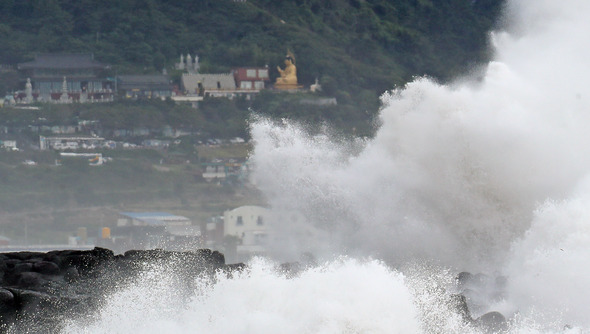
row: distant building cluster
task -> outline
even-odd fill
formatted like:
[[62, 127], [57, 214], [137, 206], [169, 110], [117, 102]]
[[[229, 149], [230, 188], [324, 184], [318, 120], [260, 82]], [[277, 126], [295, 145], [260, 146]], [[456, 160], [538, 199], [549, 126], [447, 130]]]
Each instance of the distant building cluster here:
[[22, 79], [26, 82], [24, 91], [17, 92], [14, 96], [16, 102], [30, 103], [35, 101], [44, 102], [66, 103], [79, 102], [99, 102], [112, 101], [115, 94], [115, 78], [106, 76], [111, 67], [96, 60], [92, 54], [40, 54], [32, 61], [18, 64], [17, 69]]
[[197, 102], [206, 97], [222, 97], [231, 98], [242, 95], [250, 98], [261, 90], [266, 89], [270, 80], [268, 67], [238, 67], [227, 73], [200, 73], [199, 56], [180, 55], [179, 62], [174, 65], [175, 69], [182, 72], [179, 85], [174, 85], [170, 76], [164, 70], [162, 74], [142, 75], [130, 75], [126, 74], [112, 75], [111, 66], [95, 59], [93, 54], [52, 53], [37, 55], [34, 60], [18, 64], [16, 69], [23, 84], [24, 89], [8, 95], [2, 100], [2, 104], [26, 104], [35, 102], [56, 103], [88, 103], [109, 102], [118, 97], [131, 99], [146, 98], [170, 98], [179, 102]]
[[[238, 207], [227, 209], [221, 215], [213, 217], [208, 221], [195, 221], [188, 217], [169, 212], [153, 211], [124, 211], [115, 213], [110, 216], [111, 221], [98, 230], [98, 234], [89, 233], [86, 227], [78, 227], [69, 239], [68, 244], [72, 247], [90, 247], [95, 246], [106, 247], [117, 252], [123, 252], [130, 249], [150, 249], [159, 248], [169, 250], [192, 250], [204, 247], [221, 251], [229, 263], [243, 262], [254, 256], [266, 255], [269, 251], [269, 247], [273, 244], [280, 243], [285, 236], [280, 236], [277, 232], [278, 225], [283, 224], [299, 226], [303, 233], [310, 237], [318, 232], [308, 229], [303, 215], [293, 211], [282, 212], [257, 205], [245, 205]], [[0, 237], [0, 247], [2, 244], [2, 237]], [[7, 238], [6, 245], [11, 242]]]

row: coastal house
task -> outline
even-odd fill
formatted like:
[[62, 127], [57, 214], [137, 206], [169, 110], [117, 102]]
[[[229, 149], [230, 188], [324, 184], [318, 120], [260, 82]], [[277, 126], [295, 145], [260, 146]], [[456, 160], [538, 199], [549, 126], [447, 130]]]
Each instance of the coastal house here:
[[[276, 254], [280, 254], [282, 248], [289, 249], [295, 248], [313, 250], [315, 246], [310, 240], [315, 240], [325, 237], [325, 233], [315, 227], [304, 213], [294, 208], [280, 207], [267, 208], [253, 205], [247, 205], [224, 211], [223, 217], [213, 217], [206, 227], [209, 246], [215, 247], [215, 243], [219, 244], [219, 234], [224, 235], [221, 244], [228, 259], [239, 262], [247, 261], [251, 256], [264, 255], [271, 247]], [[285, 255], [290, 255], [289, 251], [285, 251]]]
[[171, 250], [182, 249], [195, 249], [201, 245], [201, 231], [200, 226], [192, 224], [192, 221], [186, 217], [165, 212], [119, 212], [119, 218], [117, 219], [116, 226], [111, 229], [111, 237], [113, 244], [116, 248], [137, 249], [162, 248]]
[[265, 253], [268, 235], [268, 224], [270, 217], [270, 210], [265, 207], [248, 205], [225, 211], [223, 215], [223, 229], [224, 237], [232, 237], [238, 240], [235, 251], [236, 255], [238, 261], [243, 260], [250, 256]]
[[[33, 61], [18, 64], [17, 68], [22, 82], [28, 81], [31, 86], [31, 96], [38, 101], [77, 101], [81, 102], [100, 101], [112, 101], [114, 94], [114, 80], [107, 77], [111, 66], [95, 60], [93, 54], [54, 53], [56, 54], [38, 54]], [[24, 92], [18, 98], [23, 100], [27, 97]]]

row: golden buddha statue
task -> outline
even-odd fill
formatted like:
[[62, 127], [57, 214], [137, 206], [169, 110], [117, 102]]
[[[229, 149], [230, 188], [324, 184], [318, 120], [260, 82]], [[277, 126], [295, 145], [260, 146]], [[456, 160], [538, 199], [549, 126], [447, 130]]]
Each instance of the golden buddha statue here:
[[289, 51], [286, 56], [284, 62], [286, 68], [282, 69], [277, 65], [277, 69], [280, 75], [276, 80], [275, 84], [275, 88], [280, 89], [295, 89], [299, 88], [297, 81], [297, 72], [295, 64], [295, 58], [293, 54]]

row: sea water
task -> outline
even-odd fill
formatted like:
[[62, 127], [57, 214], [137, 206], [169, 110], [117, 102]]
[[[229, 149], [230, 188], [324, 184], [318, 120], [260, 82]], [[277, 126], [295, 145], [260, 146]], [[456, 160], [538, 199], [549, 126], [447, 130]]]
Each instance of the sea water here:
[[[305, 125], [253, 116], [251, 126], [255, 149], [251, 158], [256, 168], [252, 179], [265, 194], [274, 212], [300, 212], [306, 219], [273, 225], [269, 257], [253, 259], [246, 270], [231, 278], [197, 279], [191, 298], [174, 298], [174, 284], [166, 284], [166, 275], [156, 269], [146, 272], [143, 280], [108, 297], [100, 313], [91, 319], [69, 321], [64, 333], [474, 333], [479, 330], [466, 324], [448, 301], [455, 275], [463, 270], [506, 279], [501, 294], [487, 300], [482, 309], [472, 311], [474, 316], [493, 310], [503, 313], [509, 320], [511, 333], [582, 333], [590, 331], [590, 83], [590, 2], [585, 0], [516, 0], [507, 2], [502, 28], [490, 35], [495, 60], [450, 84], [441, 84], [423, 77], [383, 94], [379, 129], [373, 139], [346, 140], [326, 133], [309, 135]], [[279, 262], [298, 260], [303, 253], [313, 254], [318, 262], [291, 276], [276, 269]]]

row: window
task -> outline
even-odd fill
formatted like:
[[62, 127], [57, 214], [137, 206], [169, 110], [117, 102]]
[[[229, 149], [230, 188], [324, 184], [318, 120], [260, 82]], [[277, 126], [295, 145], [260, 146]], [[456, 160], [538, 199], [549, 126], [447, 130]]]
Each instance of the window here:
[[254, 69], [247, 69], [246, 72], [246, 76], [249, 78], [255, 78], [256, 76], [256, 70]]
[[257, 225], [262, 226], [260, 225], [264, 225], [263, 217], [262, 216], [258, 216], [257, 221]]
[[243, 220], [242, 216], [237, 216], [237, 218], [236, 225], [238, 226], [242, 226], [243, 224]]
[[264, 82], [262, 81], [257, 81], [253, 83], [255, 84], [254, 85], [255, 89], [264, 89]]
[[242, 81], [240, 84], [240, 88], [243, 89], [252, 89], [252, 82], [248, 81]]
[[266, 69], [262, 69], [258, 71], [259, 77], [260, 78], [268, 78], [268, 70]]

